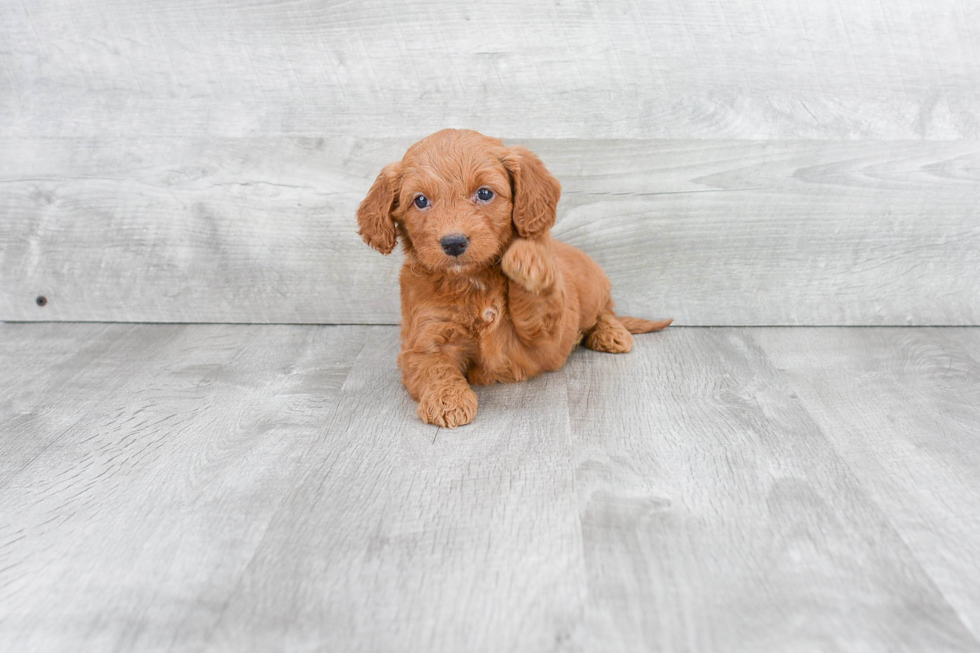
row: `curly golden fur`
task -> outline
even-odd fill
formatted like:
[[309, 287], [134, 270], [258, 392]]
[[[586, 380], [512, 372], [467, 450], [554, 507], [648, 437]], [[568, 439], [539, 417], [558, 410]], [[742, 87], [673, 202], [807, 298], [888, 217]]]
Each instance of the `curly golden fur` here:
[[560, 368], [578, 343], [603, 352], [624, 353], [632, 349], [632, 334], [663, 329], [670, 324], [614, 315], [610, 282], [600, 267], [582, 251], [551, 238], [561, 187], [536, 155], [523, 147], [505, 147], [502, 142], [473, 131], [447, 129], [431, 135], [410, 147], [402, 160], [384, 167], [357, 211], [360, 233], [366, 244], [388, 255], [400, 237], [406, 256], [401, 275], [401, 352], [398, 359], [405, 387], [418, 404], [418, 416], [425, 422], [451, 428], [471, 422], [477, 413], [477, 397], [469, 385], [519, 381]]

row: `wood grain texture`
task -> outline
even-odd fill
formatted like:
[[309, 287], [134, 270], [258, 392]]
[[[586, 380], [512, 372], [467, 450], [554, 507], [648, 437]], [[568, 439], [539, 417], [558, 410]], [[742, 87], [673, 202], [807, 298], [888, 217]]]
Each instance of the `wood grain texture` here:
[[447, 126], [466, 126], [512, 138], [683, 138], [955, 139], [980, 137], [980, 8], [970, 0], [900, 1], [883, 4], [876, 0], [789, 2], [640, 3], [629, 0], [530, 3], [500, 0], [473, 5], [440, 0], [423, 4], [377, 0], [341, 3], [248, 1], [216, 4], [191, 0], [72, 0], [57, 2], [0, 2], [0, 133], [5, 136], [131, 138], [148, 136], [372, 135], [417, 137]]
[[819, 330], [801, 334], [781, 329], [761, 331], [758, 339], [797, 392], [799, 400], [848, 464], [867, 492], [877, 502], [906, 543], [976, 637], [980, 637], [980, 543], [977, 537], [980, 509], [980, 334], [977, 330], [908, 330], [892, 329], [852, 330], [842, 333]]
[[[0, 11], [0, 320], [40, 320], [383, 324], [397, 321], [397, 262], [377, 259], [354, 235], [352, 213], [379, 168], [423, 135], [448, 126], [468, 127], [538, 148], [566, 186], [559, 234], [588, 250], [610, 270], [622, 310], [647, 316], [672, 316], [685, 325], [816, 324], [980, 324], [978, 265], [978, 140], [980, 136], [980, 7], [966, 0], [767, 2], [638, 3], [631, 0], [528, 3], [500, 0], [473, 6], [440, 0], [419, 5], [386, 1], [205, 3], [195, 0], [6, 1]], [[50, 301], [42, 311], [33, 302], [40, 293]]]
[[398, 331], [392, 327], [172, 325], [3, 324], [0, 332], [0, 461], [17, 460], [0, 471], [0, 650], [47, 651], [521, 651], [978, 651], [976, 578], [978, 477], [976, 445], [979, 329], [680, 329], [638, 338], [632, 354], [617, 356], [578, 350], [564, 369], [527, 383], [479, 388], [480, 412], [474, 424], [450, 432], [421, 424], [394, 368]]
[[[621, 312], [646, 317], [671, 317], [686, 325], [835, 325], [980, 324], [980, 265], [980, 144], [967, 142], [538, 141], [527, 141], [564, 184], [556, 235], [590, 253], [609, 273]], [[42, 151], [32, 139], [5, 139], [2, 147], [13, 154], [0, 163], [0, 319], [290, 323], [395, 323], [399, 320], [397, 283], [400, 255], [382, 258], [357, 237], [354, 212], [381, 166], [401, 156], [411, 139], [223, 138], [162, 140], [148, 137], [121, 144], [101, 139], [51, 139]], [[38, 294], [50, 300], [43, 309], [34, 304]]]
[[527, 651], [566, 650], [582, 609], [584, 572], [570, 456], [564, 378], [553, 374], [528, 383], [477, 389], [483, 417], [470, 428], [447, 431], [421, 423], [394, 367], [398, 334], [393, 328], [361, 353], [343, 389], [341, 400], [309, 456], [306, 474], [277, 515], [208, 643], [215, 649], [232, 651], [305, 650], [368, 651]]
[[[13, 379], [0, 404], [0, 461], [4, 461], [0, 504], [0, 649], [10, 651], [199, 650], [295, 479], [356, 355], [374, 332], [366, 328], [255, 327], [247, 329], [201, 326], [2, 325], [2, 366]], [[62, 365], [31, 367], [27, 358], [41, 354]]]
[[[974, 650], [979, 646], [912, 551], [824, 433], [799, 402], [754, 337], [762, 330], [682, 329], [638, 340], [636, 353], [612, 359], [588, 352], [574, 358], [566, 371], [589, 592], [584, 621], [590, 650], [725, 651], [843, 650], [866, 651]], [[786, 343], [805, 341], [808, 330], [787, 331]], [[842, 330], [819, 330], [831, 348]], [[975, 522], [964, 527], [975, 546], [979, 536]], [[886, 436], [871, 447], [884, 450], [892, 444]], [[962, 550], [958, 562], [970, 564]]]

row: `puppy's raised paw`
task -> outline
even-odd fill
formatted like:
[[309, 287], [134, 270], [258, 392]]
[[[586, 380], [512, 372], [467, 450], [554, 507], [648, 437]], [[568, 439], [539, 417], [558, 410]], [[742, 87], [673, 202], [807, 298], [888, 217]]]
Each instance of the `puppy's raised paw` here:
[[533, 240], [522, 238], [516, 238], [504, 254], [501, 261], [501, 268], [506, 276], [530, 292], [539, 293], [554, 286], [557, 275], [557, 268], [552, 254], [544, 245]]
[[477, 395], [468, 387], [448, 386], [431, 390], [422, 395], [418, 405], [418, 415], [425, 423], [437, 425], [446, 428], [453, 428], [470, 423], [476, 415], [478, 404]]

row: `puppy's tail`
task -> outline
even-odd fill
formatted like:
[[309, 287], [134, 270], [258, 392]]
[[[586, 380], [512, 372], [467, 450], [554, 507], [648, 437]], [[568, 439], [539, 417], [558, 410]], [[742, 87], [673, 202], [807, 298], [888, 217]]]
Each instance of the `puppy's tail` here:
[[633, 317], [616, 315], [616, 319], [632, 334], [639, 334], [663, 330], [669, 326], [674, 320], [670, 319], [659, 321], [652, 321]]

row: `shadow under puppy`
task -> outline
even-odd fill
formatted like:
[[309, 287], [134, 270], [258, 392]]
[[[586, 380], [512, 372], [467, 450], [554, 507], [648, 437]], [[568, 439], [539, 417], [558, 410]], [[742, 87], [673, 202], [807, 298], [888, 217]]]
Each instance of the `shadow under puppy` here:
[[560, 368], [578, 343], [603, 352], [624, 353], [632, 349], [632, 334], [667, 328], [670, 320], [659, 322], [614, 315], [610, 282], [600, 267], [582, 251], [551, 238], [561, 187], [536, 155], [523, 147], [505, 147], [502, 142], [473, 131], [447, 129], [429, 136], [410, 147], [402, 160], [385, 166], [358, 209], [359, 232], [365, 242], [387, 256], [400, 236], [406, 256], [401, 275], [401, 350], [398, 359], [405, 387], [418, 403], [418, 416], [425, 422], [451, 428], [471, 422], [477, 413], [477, 397], [469, 385], [519, 381]]

